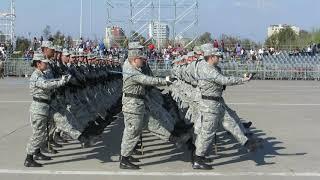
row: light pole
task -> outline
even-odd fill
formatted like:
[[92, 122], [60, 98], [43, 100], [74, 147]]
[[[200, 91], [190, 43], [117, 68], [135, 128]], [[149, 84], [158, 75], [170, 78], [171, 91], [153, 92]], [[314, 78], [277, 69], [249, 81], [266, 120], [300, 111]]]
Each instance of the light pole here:
[[92, 36], [92, 0], [90, 0], [90, 36]]
[[160, 50], [160, 25], [161, 21], [160, 23], [161, 19], [161, 4], [160, 6], [161, 0], [159, 0], [159, 4], [158, 9], [159, 7], [158, 11], [159, 15], [158, 13], [158, 30], [157, 34], [158, 38], [158, 44], [157, 42], [159, 52]]
[[83, 0], [81, 0], [80, 3], [80, 39], [82, 36], [82, 23], [83, 9]]

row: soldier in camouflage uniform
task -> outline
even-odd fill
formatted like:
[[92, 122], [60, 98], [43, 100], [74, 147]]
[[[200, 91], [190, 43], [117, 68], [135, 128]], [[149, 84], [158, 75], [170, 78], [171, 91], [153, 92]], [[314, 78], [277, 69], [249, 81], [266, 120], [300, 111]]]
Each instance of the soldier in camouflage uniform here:
[[51, 158], [44, 155], [40, 152], [40, 148], [46, 142], [47, 122], [49, 117], [51, 96], [52, 91], [50, 90], [63, 86], [67, 83], [70, 78], [65, 76], [61, 79], [56, 81], [50, 81], [46, 76], [44, 72], [47, 69], [49, 60], [45, 59], [45, 57], [41, 54], [35, 54], [33, 59], [32, 64], [36, 69], [33, 73], [30, 79], [30, 86], [31, 94], [33, 98], [30, 109], [30, 119], [33, 133], [27, 146], [27, 156], [24, 165], [27, 167], [41, 167], [42, 165], [33, 160], [35, 159], [44, 160], [50, 160]]
[[[42, 52], [45, 57], [49, 60], [48, 67], [44, 72], [45, 74], [47, 79], [51, 79], [58, 78], [57, 73], [53, 70], [55, 70], [55, 58], [55, 51], [56, 47], [54, 46], [52, 41], [43, 41], [41, 47]], [[47, 145], [45, 145], [42, 147], [41, 148], [42, 151], [48, 153], [56, 154], [58, 151], [53, 148], [52, 147], [52, 136], [55, 128], [54, 121], [52, 117], [53, 112], [52, 114], [53, 109], [50, 109], [49, 119], [47, 122], [48, 137], [47, 138]], [[55, 92], [54, 94], [54, 90], [52, 90], [53, 92], [51, 92], [53, 97], [51, 102], [52, 104], [56, 104], [55, 102], [56, 100], [54, 96]]]
[[[213, 138], [219, 126], [223, 121], [226, 109], [225, 103], [222, 97], [223, 86], [237, 85], [242, 84], [249, 81], [251, 77], [238, 78], [234, 77], [227, 77], [221, 74], [221, 70], [217, 66], [221, 54], [215, 49], [208, 45], [204, 50], [205, 61], [201, 61], [198, 66], [196, 70], [196, 74], [198, 79], [198, 84], [201, 94], [201, 99], [199, 103], [200, 110], [201, 120], [196, 123], [200, 123], [199, 128], [199, 132], [196, 138], [195, 144], [196, 148], [193, 165], [191, 166], [195, 169], [212, 169], [212, 166], [205, 163], [205, 156], [207, 153], [207, 151], [213, 140]], [[256, 146], [256, 141], [249, 141], [243, 133], [240, 128], [233, 128], [232, 130], [237, 132], [232, 132], [233, 134], [237, 134], [241, 136], [235, 136], [240, 143], [248, 148]], [[237, 123], [233, 122], [233, 126], [237, 126]]]
[[123, 105], [122, 109], [124, 116], [125, 129], [124, 129], [121, 147], [120, 168], [125, 169], [139, 169], [139, 166], [132, 163], [132, 161], [137, 161], [131, 155], [139, 139], [144, 123], [144, 118], [146, 110], [144, 105], [145, 89], [146, 86], [164, 86], [171, 82], [169, 76], [165, 79], [160, 78], [156, 78], [149, 76], [145, 75], [141, 72], [141, 68], [144, 62], [143, 63], [144, 56], [142, 55], [142, 51], [134, 49], [136, 50], [129, 50], [129, 60], [130, 64], [123, 67], [123, 97], [122, 101]]

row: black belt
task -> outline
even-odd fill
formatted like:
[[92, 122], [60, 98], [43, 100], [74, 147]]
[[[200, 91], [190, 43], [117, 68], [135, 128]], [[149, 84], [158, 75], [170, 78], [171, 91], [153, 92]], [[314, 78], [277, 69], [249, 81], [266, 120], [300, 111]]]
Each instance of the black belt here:
[[123, 94], [126, 96], [124, 97], [128, 97], [140, 99], [144, 99], [144, 97], [145, 96], [141, 95], [134, 94], [128, 93]]
[[222, 97], [206, 96], [202, 95], [202, 99], [208, 100], [212, 100], [220, 102], [221, 100], [222, 102]]
[[190, 85], [194, 88], [196, 88], [198, 86], [191, 83], [184, 81], [186, 84]]
[[40, 102], [41, 103], [50, 104], [50, 100], [42, 99], [34, 97], [33, 96], [33, 101]]

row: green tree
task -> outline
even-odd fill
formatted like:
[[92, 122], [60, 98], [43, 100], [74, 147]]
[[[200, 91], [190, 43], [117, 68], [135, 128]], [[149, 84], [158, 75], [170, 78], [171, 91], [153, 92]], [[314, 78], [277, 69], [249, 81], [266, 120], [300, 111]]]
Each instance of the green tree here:
[[146, 40], [146, 38], [142, 36], [142, 35], [135, 31], [131, 31], [129, 41], [130, 39], [130, 42], [138, 41], [142, 44], [144, 44], [144, 43]]
[[198, 45], [199, 45], [212, 42], [213, 38], [212, 40], [211, 33], [207, 32], [205, 32], [201, 35], [200, 35], [196, 43]]
[[225, 45], [225, 49], [226, 48], [232, 49], [235, 48], [236, 44], [240, 43], [240, 39], [238, 37], [230, 36], [232, 35], [223, 34], [220, 36], [220, 40], [223, 40]]
[[54, 44], [57, 45], [63, 46], [65, 42], [64, 43], [65, 39], [65, 35], [59, 31], [58, 31], [52, 36], [54, 39]]
[[311, 34], [311, 39], [313, 42], [318, 44], [319, 42], [320, 44], [320, 29], [314, 29]]
[[16, 51], [20, 51], [22, 53], [29, 48], [31, 44], [30, 40], [24, 37], [17, 37], [16, 42]]
[[292, 48], [298, 45], [299, 34], [298, 36], [296, 33], [297, 32], [294, 32], [292, 28], [288, 27], [287, 27], [277, 32], [279, 33], [275, 33], [266, 40], [265, 45], [269, 47], [273, 47], [277, 49], [282, 49], [286, 47], [288, 47]]
[[48, 25], [47, 24], [43, 31], [43, 36], [46, 40], [47, 39], [51, 36], [51, 27]]

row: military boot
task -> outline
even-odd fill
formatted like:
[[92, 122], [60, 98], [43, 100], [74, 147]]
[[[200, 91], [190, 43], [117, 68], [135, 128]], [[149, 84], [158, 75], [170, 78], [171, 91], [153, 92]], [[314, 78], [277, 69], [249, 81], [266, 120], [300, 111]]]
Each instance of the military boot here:
[[55, 132], [54, 135], [54, 139], [61, 142], [66, 143], [68, 143], [68, 141], [62, 138], [60, 134], [60, 132]]
[[251, 121], [250, 121], [246, 123], [242, 123], [243, 127], [247, 129], [251, 127], [252, 123]]
[[51, 147], [49, 149], [48, 146], [44, 146], [46, 147], [41, 148], [41, 152], [51, 154], [56, 154], [59, 152]]
[[140, 169], [140, 168], [139, 166], [132, 163], [131, 162], [129, 157], [121, 156], [120, 159], [120, 169]]
[[212, 166], [205, 163], [205, 157], [197, 156], [195, 155], [193, 158], [192, 168], [194, 169], [209, 170], [213, 169]]
[[34, 162], [33, 155], [27, 155], [26, 160], [25, 158], [24, 166], [27, 167], [42, 167], [42, 164], [38, 163], [35, 161]]
[[53, 147], [61, 148], [64, 146], [58, 143], [52, 139], [52, 140], [49, 141], [51, 145], [55, 146]]
[[262, 139], [251, 139], [247, 140], [247, 141], [244, 146], [250, 151], [248, 152], [254, 152], [258, 150], [256, 149], [263, 148], [263, 144]]
[[82, 148], [87, 148], [91, 146], [91, 143], [88, 136], [84, 133], [82, 133], [79, 137], [78, 139], [80, 142]]
[[41, 153], [40, 149], [37, 149], [34, 156], [34, 160], [52, 160], [52, 158], [45, 155]]
[[[140, 162], [140, 160], [136, 158], [135, 158], [132, 156], [128, 156], [129, 161], [132, 162]], [[119, 158], [119, 161], [121, 161], [121, 155]]]
[[176, 144], [177, 148], [181, 148], [191, 137], [192, 136], [188, 133], [183, 133], [185, 134], [181, 134], [180, 136], [173, 135], [173, 134], [169, 137], [169, 141], [175, 143], [175, 146]]

